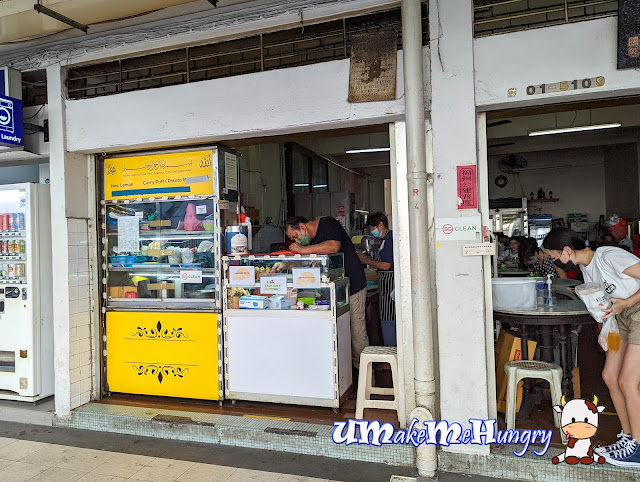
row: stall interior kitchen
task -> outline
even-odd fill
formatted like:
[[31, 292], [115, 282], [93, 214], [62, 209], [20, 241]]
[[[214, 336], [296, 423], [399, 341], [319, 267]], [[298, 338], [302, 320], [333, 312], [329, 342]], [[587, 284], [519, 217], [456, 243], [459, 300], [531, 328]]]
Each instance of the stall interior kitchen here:
[[[391, 226], [389, 125], [292, 135], [285, 137], [229, 141], [206, 145], [107, 155], [99, 159], [98, 185], [104, 187], [100, 203], [103, 278], [102, 297], [105, 342], [103, 404], [136, 404], [237, 415], [286, 417], [291, 420], [327, 424], [355, 417], [357, 372], [353, 369], [350, 320], [351, 281], [347, 275], [344, 254], [297, 254], [287, 250], [291, 242], [285, 234], [285, 219], [296, 216], [312, 220], [328, 215], [338, 221], [358, 251], [375, 260], [382, 245], [367, 224], [369, 214], [383, 213]], [[366, 279], [366, 325], [370, 346], [396, 346], [396, 330], [392, 294], [394, 273], [362, 265]], [[392, 387], [391, 368], [382, 364], [374, 370], [376, 387]], [[399, 425], [396, 410], [367, 410], [364, 414]], [[373, 398], [393, 400], [392, 396], [374, 394]]]
[[[581, 269], [557, 270], [543, 247], [544, 239], [554, 227], [566, 227], [577, 233], [592, 250], [609, 245], [636, 255], [640, 255], [640, 200], [639, 196], [640, 122], [638, 111], [640, 100], [636, 97], [546, 105], [488, 113], [486, 123], [489, 201], [491, 228], [497, 248], [491, 262], [496, 358], [496, 377], [498, 421], [508, 427], [554, 429], [554, 443], [561, 443], [551, 406], [555, 401], [553, 384], [534, 376], [514, 390], [508, 386], [508, 378], [515, 373], [508, 363], [519, 359], [552, 363], [562, 368], [561, 394], [568, 399], [598, 395], [599, 403], [608, 407], [600, 420], [599, 438], [612, 439], [621, 429], [608, 389], [601, 377], [606, 354], [598, 340], [602, 326], [583, 300], [596, 293], [586, 290]], [[517, 392], [510, 401], [509, 391]]]

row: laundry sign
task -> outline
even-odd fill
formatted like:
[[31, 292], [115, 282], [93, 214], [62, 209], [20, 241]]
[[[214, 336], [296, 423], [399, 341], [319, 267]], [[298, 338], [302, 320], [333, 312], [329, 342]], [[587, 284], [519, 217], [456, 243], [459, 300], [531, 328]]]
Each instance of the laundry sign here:
[[439, 241], [462, 240], [475, 240], [477, 235], [482, 232], [481, 216], [473, 216], [469, 217], [449, 218], [436, 218], [436, 239]]

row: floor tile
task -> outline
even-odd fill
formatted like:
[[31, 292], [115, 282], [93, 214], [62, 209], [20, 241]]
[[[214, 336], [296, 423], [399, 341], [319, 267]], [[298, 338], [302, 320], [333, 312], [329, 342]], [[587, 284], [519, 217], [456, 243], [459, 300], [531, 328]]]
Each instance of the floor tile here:
[[276, 482], [282, 474], [278, 473], [245, 469], [239, 469], [236, 470], [228, 480], [228, 482], [243, 482], [248, 481], [271, 482]]
[[7, 445], [16, 441], [16, 439], [3, 437], [0, 437], [0, 448], [1, 448]]
[[227, 480], [237, 469], [233, 467], [196, 463], [183, 474], [178, 480], [180, 482], [222, 482]]
[[83, 472], [73, 470], [59, 467], [50, 467], [31, 479], [29, 479], [29, 482], [75, 482], [86, 474]]
[[96, 474], [92, 472], [80, 478], [77, 482], [123, 482], [127, 480], [126, 478], [108, 475], [100, 474]]
[[15, 462], [3, 469], [1, 480], [15, 482], [25, 482], [31, 479], [48, 468], [40, 466], [18, 462]]
[[131, 477], [132, 480], [141, 480], [153, 482], [173, 482], [183, 475], [194, 464], [193, 462], [156, 458], [147, 466], [143, 468]]
[[23, 462], [52, 467], [54, 466], [81, 472], [85, 474], [95, 469], [115, 456], [115, 453], [90, 449], [80, 448], [70, 446], [50, 445], [20, 460]]
[[153, 457], [149, 457], [138, 455], [122, 453], [118, 453], [107, 461], [91, 471], [91, 474], [114, 476], [128, 478], [134, 475], [144, 467], [150, 464], [154, 459]]
[[277, 482], [328, 482], [328, 479], [315, 478], [302, 476], [289, 474], [282, 474], [277, 480]]
[[48, 444], [37, 442], [21, 440], [16, 440], [16, 441], [2, 448], [2, 458], [6, 460], [12, 460], [17, 461], [26, 457], [48, 446]]
[[16, 461], [0, 459], [0, 471], [7, 467], [8, 466], [14, 463]]

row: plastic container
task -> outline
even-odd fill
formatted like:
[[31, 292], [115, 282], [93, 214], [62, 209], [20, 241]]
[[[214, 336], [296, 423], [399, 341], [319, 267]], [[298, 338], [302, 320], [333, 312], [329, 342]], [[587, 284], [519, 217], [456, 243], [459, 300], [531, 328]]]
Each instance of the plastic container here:
[[117, 256], [109, 256], [109, 262], [112, 263], [136, 263], [136, 256], [131, 256], [119, 255]]
[[542, 305], [544, 304], [545, 296], [545, 292], [547, 287], [546, 282], [543, 278], [538, 278], [536, 281], [536, 285], [537, 303], [538, 305]]
[[494, 309], [502, 310], [533, 311], [537, 309], [536, 278], [526, 277], [514, 277], [512, 278], [498, 278], [492, 279], [492, 283], [493, 305]]
[[215, 228], [214, 221], [215, 220], [210, 219], [206, 219], [202, 221], [202, 225], [204, 229], [204, 230], [209, 232], [214, 231], [214, 226]]

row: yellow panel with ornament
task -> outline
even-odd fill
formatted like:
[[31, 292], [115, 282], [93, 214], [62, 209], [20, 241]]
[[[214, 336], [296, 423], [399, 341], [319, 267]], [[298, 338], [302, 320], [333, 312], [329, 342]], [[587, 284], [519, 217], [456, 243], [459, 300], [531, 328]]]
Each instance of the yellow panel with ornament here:
[[214, 313], [172, 313], [160, 312], [108, 312], [106, 321], [107, 379], [109, 391], [114, 392], [212, 400], [222, 400], [218, 332], [218, 315]]

